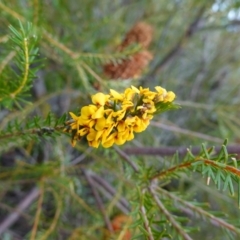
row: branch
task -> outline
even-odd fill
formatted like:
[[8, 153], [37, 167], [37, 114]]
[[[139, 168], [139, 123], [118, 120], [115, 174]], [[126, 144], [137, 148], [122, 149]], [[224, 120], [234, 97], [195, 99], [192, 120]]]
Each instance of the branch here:
[[46, 31], [44, 29], [43, 33], [43, 37], [51, 44], [58, 48], [64, 52], [73, 59], [77, 59], [79, 56], [79, 54], [73, 51], [63, 44], [55, 39], [54, 38], [53, 36]]
[[22, 212], [31, 205], [33, 201], [37, 198], [40, 192], [41, 191], [37, 188], [35, 188], [19, 203], [14, 212], [13, 212], [6, 218], [5, 219], [1, 224], [0, 222], [0, 235], [4, 233], [4, 231], [10, 227], [13, 224], [17, 221], [21, 213]]
[[34, 222], [32, 229], [31, 234], [30, 240], [34, 240], [36, 236], [37, 232], [37, 229], [39, 224], [40, 216], [42, 211], [42, 207], [44, 195], [44, 191], [43, 186], [42, 184], [41, 187], [39, 191], [40, 195], [38, 200], [37, 209]]
[[58, 193], [52, 188], [50, 188], [51, 193], [52, 192], [57, 203], [56, 206], [56, 210], [52, 221], [49, 228], [46, 231], [39, 239], [41, 240], [45, 240], [49, 239], [49, 237], [56, 227], [58, 219], [60, 218], [61, 212], [63, 205], [62, 199], [60, 199], [59, 194], [61, 197], [61, 190], [60, 193]]
[[126, 153], [127, 152], [122, 151], [119, 147], [115, 146], [114, 147], [114, 148], [121, 158], [127, 162], [133, 169], [137, 174], [139, 171], [137, 165], [133, 162], [132, 162]]
[[60, 131], [64, 129], [66, 127], [64, 126], [58, 126], [54, 127], [42, 127], [38, 128], [28, 129], [24, 131], [17, 131], [13, 133], [8, 133], [1, 135], [0, 136], [0, 141], [6, 139], [13, 138], [19, 136], [25, 136], [29, 134], [36, 135], [40, 135], [40, 136], [44, 134], [51, 134], [55, 131]]
[[96, 201], [97, 205], [103, 216], [105, 223], [107, 227], [110, 232], [113, 232], [113, 228], [109, 218], [108, 217], [104, 208], [104, 206], [99, 194], [97, 190], [96, 189], [95, 183], [90, 175], [86, 170], [82, 169], [83, 172], [85, 176], [87, 181], [91, 188]]
[[171, 225], [175, 228], [178, 233], [178, 234], [182, 236], [184, 240], [192, 240], [192, 238], [187, 234], [173, 217], [170, 212], [166, 209], [160, 200], [155, 192], [151, 186], [150, 185], [149, 190], [153, 197], [156, 203], [160, 210], [165, 216]]
[[7, 65], [8, 63], [9, 65], [9, 63], [16, 55], [16, 51], [11, 51], [1, 63], [0, 66], [0, 75], [4, 69]]
[[10, 96], [13, 98], [22, 91], [26, 84], [29, 76], [29, 69], [30, 65], [29, 54], [28, 44], [28, 40], [25, 36], [23, 45], [25, 61], [24, 62], [24, 71], [22, 81], [19, 87], [12, 93], [10, 93]]
[[144, 223], [144, 227], [145, 229], [148, 233], [148, 240], [154, 240], [154, 239], [150, 226], [146, 213], [146, 210], [144, 206], [142, 204], [140, 207], [140, 211], [141, 211]]
[[220, 138], [215, 137], [205, 134], [193, 131], [187, 129], [183, 129], [183, 128], [177, 126], [169, 125], [155, 121], [151, 121], [150, 125], [153, 126], [170, 131], [187, 135], [190, 137], [195, 137], [209, 141], [215, 142], [218, 143], [222, 143], [222, 139]]
[[[117, 193], [115, 189], [106, 181], [102, 178], [94, 173], [92, 173], [90, 174], [93, 180], [98, 187], [99, 185], [99, 190], [104, 189], [104, 194], [105, 194], [107, 198], [111, 198], [111, 200], [113, 196], [117, 195]], [[125, 198], [121, 197], [118, 200], [118, 202], [116, 204], [119, 209], [126, 214], [128, 214], [130, 211], [129, 203], [128, 202]]]
[[16, 19], [21, 21], [25, 21], [25, 18], [21, 15], [14, 11], [10, 8], [5, 5], [1, 2], [0, 3], [0, 8], [4, 11], [6, 12], [10, 15]]
[[188, 169], [186, 168], [191, 168], [193, 163], [200, 162], [204, 162], [205, 165], [211, 165], [211, 166], [216, 168], [219, 169], [219, 168], [228, 172], [229, 172], [234, 175], [237, 176], [238, 179], [240, 179], [240, 169], [238, 169], [234, 167], [222, 164], [220, 166], [218, 162], [207, 159], [200, 158], [196, 158], [194, 161], [188, 162], [183, 163], [168, 169], [169, 170], [163, 171], [162, 171], [151, 177], [151, 181], [152, 180], [156, 178], [163, 178], [170, 174], [172, 174], [179, 170]]
[[[187, 154], [189, 148], [180, 146], [181, 147], [175, 146], [177, 147], [140, 147], [142, 148], [136, 147], [126, 148], [122, 151], [128, 155], [152, 155], [169, 156], [173, 155], [177, 153], [180, 155], [178, 156], [183, 156]], [[240, 145], [228, 145], [230, 146], [226, 146], [228, 154], [240, 154]], [[195, 155], [199, 154], [202, 148], [200, 147], [191, 147], [191, 152]], [[220, 146], [218, 146], [214, 148], [214, 149], [216, 153], [219, 153], [222, 147]]]
[[72, 166], [79, 164], [81, 162], [92, 152], [93, 148], [89, 147], [82, 153], [82, 154], [71, 161], [70, 164]]
[[197, 26], [205, 10], [205, 6], [204, 6], [200, 8], [194, 20], [193, 21], [186, 30], [181, 38], [176, 44], [163, 59], [161, 59], [159, 63], [154, 67], [150, 74], [151, 76], [156, 74], [159, 69], [163, 67], [174, 57], [178, 54], [182, 47], [182, 46], [186, 39], [190, 38], [196, 31], [197, 30]]
[[188, 202], [187, 202], [180, 198], [163, 189], [158, 187], [157, 189], [160, 193], [165, 195], [175, 201], [177, 201], [186, 207], [187, 208], [179, 207], [178, 207], [179, 209], [189, 215], [194, 216], [192, 215], [197, 216], [192, 213], [197, 213], [202, 216], [209, 218], [211, 223], [215, 226], [220, 227], [224, 228], [222, 229], [227, 229], [231, 231], [237, 233], [235, 234], [240, 234], [240, 230], [228, 223], [222, 219], [216, 217], [212, 214]]

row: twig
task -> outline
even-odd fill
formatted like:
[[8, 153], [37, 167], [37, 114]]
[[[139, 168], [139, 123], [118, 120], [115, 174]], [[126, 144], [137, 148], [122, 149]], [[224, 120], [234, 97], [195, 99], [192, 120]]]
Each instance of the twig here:
[[[123, 150], [126, 154], [131, 155], [152, 155], [169, 156], [173, 155], [178, 152], [179, 156], [183, 156], [187, 154], [188, 150], [188, 148], [187, 147], [177, 146], [175, 147], [140, 147], [142, 148], [136, 147], [126, 148]], [[229, 154], [240, 154], [240, 145], [230, 145], [226, 147]], [[193, 154], [196, 155], [200, 153], [201, 149], [200, 147], [191, 147], [190, 149]], [[218, 146], [214, 148], [216, 154], [220, 151], [222, 147], [220, 146]]]
[[63, 202], [62, 204], [62, 199], [60, 199], [59, 195], [61, 195], [61, 191], [60, 193], [58, 193], [52, 188], [50, 188], [51, 193], [52, 192], [57, 203], [56, 205], [56, 209], [52, 222], [50, 226], [46, 231], [40, 238], [40, 240], [45, 240], [49, 239], [50, 234], [53, 232], [56, 227], [58, 219], [60, 218], [62, 208]]
[[[98, 184], [100, 183], [94, 181], [94, 183], [98, 189], [107, 199], [111, 200], [116, 196], [111, 194], [106, 190], [106, 189], [101, 186], [103, 185]], [[125, 207], [119, 199], [116, 199], [118, 200], [114, 202], [114, 205], [122, 212], [127, 215], [130, 212], [128, 208]]]
[[81, 197], [68, 187], [62, 183], [56, 180], [52, 179], [48, 179], [49, 184], [50, 183], [53, 183], [57, 185], [61, 188], [64, 189], [65, 192], [70, 195], [72, 199], [73, 199], [81, 206], [90, 214], [92, 215], [90, 216], [96, 216], [96, 211], [95, 211], [89, 206], [87, 204]]
[[14, 11], [10, 8], [5, 5], [1, 2], [0, 3], [0, 8], [16, 19], [19, 19], [21, 21], [25, 21], [25, 18], [21, 15]]
[[217, 143], [221, 143], [223, 142], [221, 138], [213, 137], [206, 134], [201, 133], [193, 131], [186, 129], [181, 128], [177, 126], [175, 126], [169, 125], [154, 121], [151, 121], [151, 126], [159, 127], [159, 128], [174, 132], [181, 133], [186, 135], [195, 137], [209, 141], [215, 142]]
[[170, 168], [164, 171], [161, 171], [157, 173], [153, 176], [152, 175], [151, 180], [158, 178], [163, 178], [178, 171], [179, 170], [187, 169], [192, 167], [192, 164], [200, 161], [204, 163], [205, 165], [209, 165], [218, 169], [219, 168], [228, 172], [230, 172], [230, 173], [238, 178], [240, 177], [240, 171], [239, 169], [232, 166], [227, 165], [223, 164], [224, 165], [219, 165], [218, 162], [209, 159], [205, 159], [197, 157], [194, 161], [186, 162]]
[[[102, 187], [99, 183], [94, 181], [94, 183], [98, 189], [107, 199], [112, 200], [114, 200], [112, 199], [116, 196], [110, 194], [107, 190], [106, 192], [106, 189]], [[130, 211], [122, 204], [123, 203], [119, 201], [119, 199], [117, 199], [117, 201], [114, 202], [114, 204], [119, 210], [125, 214], [129, 214]]]
[[105, 211], [103, 203], [97, 190], [96, 191], [95, 183], [90, 175], [86, 170], [82, 169], [83, 172], [86, 178], [86, 179], [90, 186], [92, 190], [94, 196], [96, 200], [97, 205], [103, 216], [105, 223], [107, 227], [110, 232], [113, 232], [112, 224], [111, 224], [110, 220], [107, 215]]
[[145, 229], [148, 233], [147, 239], [150, 240], [154, 240], [154, 239], [150, 226], [147, 216], [145, 207], [142, 205], [140, 207], [140, 211], [141, 211], [144, 223], [144, 227]]
[[179, 209], [189, 215], [196, 217], [196, 213], [204, 218], [204, 217], [209, 219], [212, 224], [217, 227], [221, 227], [229, 230], [236, 233], [236, 234], [240, 234], [240, 231], [234, 226], [228, 223], [222, 219], [216, 217], [210, 213], [201, 208], [190, 203], [167, 191], [161, 188], [157, 187], [157, 191], [159, 191], [161, 195], [164, 195], [173, 200], [176, 201], [185, 206], [185, 207], [178, 206], [178, 210]]
[[64, 94], [68, 94], [75, 97], [80, 96], [79, 92], [74, 90], [64, 89], [62, 89], [60, 90], [45, 96], [38, 100], [33, 104], [25, 107], [25, 108], [18, 111], [15, 111], [9, 114], [2, 119], [0, 123], [0, 129], [4, 129], [10, 121], [14, 120], [15, 119], [21, 120], [23, 119], [22, 115], [25, 116], [29, 116], [27, 115], [34, 111], [35, 111], [36, 108], [42, 105], [48, 101], [49, 100], [59, 96], [59, 95]]
[[165, 216], [167, 220], [168, 220], [178, 233], [180, 235], [186, 240], [192, 240], [192, 239], [184, 230], [173, 217], [170, 212], [166, 209], [162, 203], [153, 189], [152, 185], [151, 187], [150, 185], [149, 190], [153, 197], [159, 209]]
[[28, 129], [24, 131], [17, 131], [12, 133], [8, 133], [0, 136], [0, 140], [2, 140], [12, 138], [18, 136], [23, 136], [29, 134], [36, 135], [40, 135], [40, 136], [44, 134], [51, 134], [55, 131], [64, 131], [62, 130], [66, 127], [63, 125], [62, 126], [50, 127], [46, 127], [36, 128]]
[[[6, 203], [4, 203], [0, 202], [0, 208], [3, 209], [7, 210], [9, 212], [15, 211], [17, 210], [13, 207], [11, 207]], [[27, 220], [25, 221], [29, 221], [31, 220], [31, 216], [27, 213], [19, 212], [19, 218], [20, 216], [25, 219]]]
[[34, 15], [33, 13], [34, 17], [33, 21], [34, 25], [38, 26], [39, 18], [40, 7], [40, 3], [39, 0], [33, 0], [33, 6], [34, 4], [33, 10], [34, 8]]
[[42, 209], [43, 200], [44, 196], [44, 190], [43, 185], [42, 183], [40, 190], [40, 196], [38, 200], [37, 209], [35, 218], [31, 233], [31, 237], [30, 240], [34, 240], [36, 236], [37, 232], [37, 230], [39, 222]]
[[126, 153], [127, 152], [122, 151], [119, 147], [115, 146], [114, 147], [114, 148], [119, 155], [120, 156], [121, 156], [123, 160], [124, 160], [133, 168], [135, 172], [139, 172], [137, 165], [133, 162], [132, 162]]
[[15, 57], [16, 53], [15, 51], [11, 51], [1, 63], [0, 66], [0, 74], [1, 74], [3, 70], [11, 60]]
[[183, 43], [193, 35], [198, 29], [197, 27], [200, 20], [205, 10], [205, 6], [204, 6], [200, 8], [195, 18], [184, 33], [182, 37], [180, 39], [176, 44], [163, 59], [161, 59], [159, 63], [156, 64], [156, 65], [151, 72], [148, 77], [153, 76], [157, 73], [157, 71], [166, 65], [171, 59], [177, 55], [182, 48]]
[[92, 148], [90, 147], [88, 148], [87, 148], [85, 152], [78, 157], [74, 159], [74, 160], [70, 162], [70, 165], [76, 165], [85, 159], [87, 156], [92, 150]]
[[34, 188], [18, 205], [16, 208], [17, 209], [13, 212], [6, 218], [4, 220], [1, 224], [0, 222], [0, 235], [4, 233], [4, 231], [17, 221], [20, 215], [20, 212], [22, 212], [27, 208], [28, 208], [31, 203], [37, 198], [40, 192], [41, 191], [37, 188]]
[[[116, 190], [106, 181], [102, 178], [94, 173], [91, 173], [93, 179], [98, 182], [109, 192], [113, 195], [117, 194], [116, 193]], [[118, 201], [121, 201], [123, 205], [127, 208], [129, 208], [129, 204], [127, 200], [124, 198], [122, 198]]]
[[75, 59], [79, 57], [79, 54], [73, 51], [63, 44], [57, 40], [55, 39], [54, 38], [51, 34], [44, 30], [43, 32], [43, 36], [48, 42], [62, 50], [64, 52], [68, 55], [73, 59]]
[[24, 67], [23, 76], [21, 80], [21, 82], [17, 89], [13, 92], [11, 93], [10, 94], [11, 97], [14, 98], [23, 90], [26, 85], [29, 78], [30, 73], [29, 69], [30, 70], [31, 59], [30, 57], [31, 51], [30, 53], [28, 39], [25, 35], [24, 37], [23, 47], [24, 53], [24, 62], [23, 60]]
[[[99, 190], [103, 192], [105, 196], [109, 199], [112, 199], [117, 193], [115, 189], [106, 181], [102, 178], [94, 173], [91, 173], [91, 176], [93, 180], [98, 187]], [[117, 202], [116, 205], [120, 210], [126, 214], [128, 214], [130, 211], [129, 203], [128, 202], [125, 198], [121, 197], [120, 197]]]

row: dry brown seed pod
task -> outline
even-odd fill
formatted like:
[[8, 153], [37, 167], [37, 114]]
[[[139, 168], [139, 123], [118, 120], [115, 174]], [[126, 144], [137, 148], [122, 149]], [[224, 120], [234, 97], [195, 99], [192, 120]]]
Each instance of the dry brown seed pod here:
[[125, 38], [121, 44], [118, 48], [119, 51], [121, 51], [130, 45], [136, 43], [136, 44], [140, 44], [142, 47], [143, 48], [148, 48], [152, 40], [153, 36], [153, 30], [152, 26], [144, 22], [139, 22], [135, 24], [126, 35]]
[[104, 68], [104, 74], [107, 76], [111, 79], [127, 79], [140, 77], [144, 69], [149, 63], [152, 59], [153, 58], [152, 54], [148, 51], [142, 51], [133, 55], [128, 59], [123, 60], [122, 62], [117, 64], [111, 63], [105, 65]]

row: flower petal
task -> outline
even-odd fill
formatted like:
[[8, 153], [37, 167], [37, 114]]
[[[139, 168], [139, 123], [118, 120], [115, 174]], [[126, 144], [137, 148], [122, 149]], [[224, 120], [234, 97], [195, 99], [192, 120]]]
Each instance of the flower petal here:
[[167, 94], [165, 98], [164, 97], [164, 102], [172, 102], [175, 98], [176, 97], [174, 93], [172, 91], [168, 91], [170, 92], [167, 92]]
[[81, 117], [85, 119], [91, 119], [93, 114], [96, 112], [97, 108], [97, 107], [93, 105], [88, 105], [90, 106], [84, 106], [81, 110]]
[[77, 120], [79, 117], [74, 114], [75, 113], [69, 112], [70, 115], [73, 120]]
[[93, 119], [98, 119], [103, 117], [104, 115], [104, 108], [102, 107], [98, 108], [97, 110], [92, 116]]
[[103, 116], [102, 118], [97, 119], [95, 127], [96, 130], [99, 131], [103, 129], [105, 127], [106, 123], [106, 120]]
[[100, 92], [101, 93], [98, 93], [94, 95], [92, 95], [92, 102], [97, 105], [104, 106], [106, 102], [109, 97], [109, 95], [106, 95]]
[[121, 94], [116, 91], [112, 89], [110, 89], [110, 92], [112, 96], [114, 99], [115, 100], [123, 100], [123, 98], [122, 94]]

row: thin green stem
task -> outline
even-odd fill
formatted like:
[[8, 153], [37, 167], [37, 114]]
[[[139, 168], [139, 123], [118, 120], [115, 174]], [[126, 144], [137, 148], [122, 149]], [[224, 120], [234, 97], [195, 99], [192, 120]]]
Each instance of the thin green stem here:
[[19, 87], [12, 93], [10, 95], [13, 99], [17, 96], [16, 95], [20, 93], [26, 84], [28, 79], [29, 73], [29, 66], [30, 64], [29, 57], [28, 40], [25, 36], [23, 46], [25, 59], [24, 64], [25, 64], [24, 69], [23, 78], [21, 83]]
[[188, 169], [191, 168], [193, 163], [200, 162], [200, 161], [204, 162], [205, 165], [211, 165], [212, 167], [219, 168], [226, 171], [231, 173], [239, 178], [240, 178], [240, 170], [232, 166], [218, 164], [218, 162], [207, 159], [197, 158], [194, 161], [183, 163], [174, 167], [171, 168], [165, 171], [160, 172], [151, 177], [151, 180], [158, 178], [164, 178], [180, 170]]
[[14, 132], [16, 133], [10, 133], [3, 135], [0, 136], [0, 141], [2, 140], [11, 138], [19, 136], [25, 136], [31, 134], [37, 135], [35, 134], [41, 135], [45, 133], [51, 134], [52, 133], [55, 131], [58, 131], [63, 132], [63, 129], [66, 127], [64, 126], [57, 126], [53, 128], [51, 127], [45, 127], [29, 129], [24, 131]]
[[52, 188], [48, 189], [53, 193], [55, 200], [57, 204], [56, 205], [56, 211], [52, 222], [50, 226], [43, 236], [41, 236], [40, 240], [46, 240], [55, 229], [57, 224], [57, 222], [60, 217], [63, 205], [62, 198], [60, 198], [61, 193], [62, 192], [58, 193]]
[[21, 20], [19, 21], [24, 21], [25, 19], [24, 17], [11, 9], [5, 5], [1, 2], [0, 3], [0, 8], [9, 14], [16, 19]]
[[150, 240], [154, 240], [154, 239], [151, 229], [150, 224], [148, 220], [146, 210], [144, 206], [142, 206], [144, 205], [140, 206], [140, 211], [141, 211], [144, 223], [144, 227], [145, 229], [148, 233], [147, 239]]
[[34, 240], [36, 236], [37, 232], [37, 229], [39, 224], [40, 216], [42, 211], [42, 207], [44, 195], [44, 187], [43, 182], [41, 182], [41, 186], [39, 192], [39, 199], [37, 205], [37, 209], [34, 222], [32, 229], [31, 234], [30, 240]]
[[[212, 214], [208, 212], [203, 209], [192, 204], [183, 200], [183, 199], [176, 196], [176, 194], [172, 194], [169, 192], [163, 189], [158, 187], [157, 190], [158, 191], [159, 191], [161, 195], [164, 195], [173, 200], [178, 202], [186, 207], [186, 209], [182, 209], [182, 211], [186, 212], [187, 214], [189, 213], [192, 215], [196, 216], [196, 212], [197, 213], [204, 218], [205, 217], [211, 220], [209, 221], [215, 226], [224, 228], [236, 233], [236, 234], [240, 234], [240, 230], [228, 223], [222, 219], [216, 217]], [[181, 207], [180, 208], [181, 210]]]
[[164, 205], [159, 198], [153, 188], [150, 185], [149, 190], [153, 197], [160, 211], [164, 214], [166, 218], [172, 226], [177, 231], [179, 235], [181, 235], [184, 240], [192, 240], [192, 239], [184, 230], [178, 223], [174, 218], [170, 212], [166, 209]]

